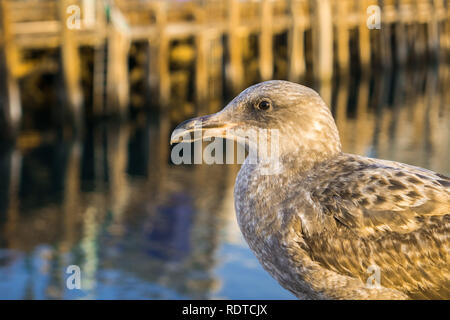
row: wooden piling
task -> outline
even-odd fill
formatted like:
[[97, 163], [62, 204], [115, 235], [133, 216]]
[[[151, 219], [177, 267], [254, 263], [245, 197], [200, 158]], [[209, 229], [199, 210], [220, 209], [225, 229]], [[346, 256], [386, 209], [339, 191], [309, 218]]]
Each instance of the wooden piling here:
[[[444, 0], [433, 0], [434, 10], [434, 18], [437, 22], [438, 32], [437, 57], [438, 61], [439, 60], [446, 55], [442, 53], [444, 53], [446, 49], [446, 39], [448, 36], [446, 33], [446, 26], [450, 22], [442, 19], [446, 16], [446, 8]], [[450, 15], [448, 18], [450, 19]]]
[[241, 34], [240, 21], [240, 0], [228, 0], [229, 4], [228, 8], [228, 23], [227, 28], [228, 36], [227, 41], [229, 53], [229, 59], [230, 59], [228, 67], [227, 78], [231, 85], [232, 90], [234, 93], [241, 89], [243, 81], [244, 70], [243, 70]]
[[105, 108], [105, 103], [104, 98], [106, 87], [106, 73], [107, 69], [106, 62], [106, 55], [105, 51], [106, 49], [105, 44], [94, 47], [94, 55], [93, 78], [93, 98], [92, 102], [93, 106], [93, 115], [96, 117], [102, 116]]
[[438, 60], [439, 42], [438, 18], [436, 9], [437, 9], [435, 1], [428, 1], [426, 2], [428, 9], [428, 18], [426, 22], [427, 26], [427, 44], [429, 56], [433, 59]]
[[72, 27], [67, 21], [67, 8], [75, 1], [67, 0], [61, 0], [59, 4], [61, 27], [61, 51], [62, 69], [64, 78], [64, 82], [67, 93], [67, 101], [71, 119], [78, 124], [81, 122], [83, 98], [80, 81], [80, 61], [77, 38], [75, 34], [76, 29], [72, 29]]
[[129, 29], [127, 22], [118, 8], [111, 6], [111, 24], [108, 34], [108, 53], [107, 76], [108, 107], [114, 106], [116, 110], [111, 113], [118, 113], [121, 117], [125, 117], [128, 111], [129, 97], [128, 57], [128, 54], [131, 42], [129, 38]]
[[158, 88], [158, 100], [161, 105], [167, 105], [169, 101], [171, 88], [169, 62], [169, 39], [166, 32], [167, 18], [167, 8], [165, 2], [157, 2], [156, 7], [156, 21], [157, 33], [159, 34], [158, 39], [154, 41], [150, 40], [150, 45], [152, 45], [152, 41], [156, 47], [156, 57], [153, 57], [156, 63], [151, 65], [157, 70]]
[[130, 43], [126, 36], [116, 29], [112, 29], [109, 33], [108, 44], [108, 65], [107, 69], [108, 103], [109, 108], [115, 106], [115, 110], [108, 110], [112, 113], [118, 113], [122, 116], [126, 116], [129, 99], [128, 63], [128, 52]]
[[196, 100], [199, 104], [205, 101], [208, 95], [208, 68], [207, 63], [208, 47], [207, 30], [205, 25], [206, 19], [204, 10], [198, 10], [196, 17], [196, 22], [202, 26], [195, 36], [196, 57], [195, 64], [195, 84]]
[[273, 75], [273, 34], [272, 29], [273, 21], [272, 0], [262, 0], [260, 8], [260, 24], [259, 47], [259, 65], [260, 75], [262, 80], [270, 80]]
[[336, 30], [337, 56], [337, 60], [340, 72], [348, 71], [349, 66], [350, 54], [350, 45], [349, 41], [350, 37], [349, 34], [350, 30], [347, 22], [350, 6], [350, 0], [339, 0], [333, 2], [334, 6], [334, 12], [336, 12], [335, 26]]
[[390, 29], [392, 24], [397, 18], [397, 13], [395, 7], [395, 0], [386, 0], [382, 2], [381, 11], [382, 14], [381, 19], [381, 29], [379, 33], [378, 43], [379, 49], [379, 55], [380, 61], [382, 66], [388, 68], [392, 65], [392, 51], [390, 37]]
[[398, 18], [394, 28], [395, 37], [396, 57], [395, 55], [396, 62], [400, 65], [405, 65], [407, 58], [407, 45], [406, 28], [411, 18], [411, 9], [412, 11], [410, 0], [401, 0], [397, 5]]
[[361, 66], [364, 69], [369, 68], [371, 61], [371, 50], [372, 52], [371, 43], [371, 30], [367, 25], [367, 21], [368, 17], [367, 12], [367, 8], [372, 5], [376, 5], [378, 1], [374, 0], [359, 0], [357, 8], [358, 8], [359, 16], [358, 34], [359, 40], [359, 54]]
[[3, 108], [2, 113], [8, 127], [6, 131], [13, 133], [18, 130], [22, 114], [22, 109], [17, 75], [19, 67], [19, 52], [12, 35], [10, 16], [5, 12], [6, 1], [3, 0], [0, 4], [0, 20], [3, 32], [0, 31], [0, 49], [3, 45], [3, 52], [0, 53], [0, 67], [3, 67], [3, 76], [0, 82], [4, 83], [2, 90], [5, 94], [3, 101]]
[[[106, 30], [107, 30], [106, 25], [105, 8], [102, 1], [97, 1], [95, 8], [96, 13], [94, 22], [90, 21], [87, 26], [93, 25], [97, 30], [100, 35], [99, 43], [93, 46], [94, 50], [93, 80], [93, 97], [92, 101], [93, 107], [93, 114], [96, 118], [102, 116], [105, 109], [105, 98], [107, 82], [107, 54], [106, 52], [107, 48], [105, 40]], [[88, 20], [88, 21], [93, 19], [91, 15]]]
[[332, 10], [330, 0], [316, 0], [314, 3], [314, 19], [312, 24], [313, 32], [314, 72], [314, 75], [316, 79], [331, 80], [333, 73], [333, 33]]
[[307, 15], [305, 11], [306, 1], [290, 0], [290, 14], [292, 21], [288, 36], [288, 79], [291, 81], [298, 81], [304, 75], [305, 71], [304, 37], [305, 28], [307, 23], [303, 21]]

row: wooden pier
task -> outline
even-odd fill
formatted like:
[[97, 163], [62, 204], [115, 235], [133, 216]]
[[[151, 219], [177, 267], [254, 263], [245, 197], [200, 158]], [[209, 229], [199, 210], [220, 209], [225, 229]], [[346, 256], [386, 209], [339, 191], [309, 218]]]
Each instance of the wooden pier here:
[[[62, 108], [63, 119], [77, 123], [81, 121], [86, 104], [91, 103], [94, 116], [127, 114], [130, 101], [130, 76], [129, 63], [130, 47], [135, 43], [146, 43], [147, 59], [145, 74], [146, 88], [153, 102], [163, 107], [170, 103], [178, 74], [172, 69], [173, 60], [178, 58], [173, 49], [175, 42], [188, 41], [192, 55], [187, 58], [193, 65], [193, 85], [196, 103], [220, 96], [223, 84], [234, 93], [256, 80], [247, 78], [250, 37], [257, 37], [255, 58], [259, 80], [273, 79], [277, 65], [274, 40], [277, 36], [286, 35], [287, 49], [284, 54], [287, 68], [283, 78], [299, 82], [309, 73], [316, 80], [330, 81], [335, 74], [349, 74], [356, 61], [361, 68], [379, 67], [388, 68], [394, 64], [403, 65], [410, 63], [416, 57], [430, 61], [447, 60], [450, 52], [450, 0], [234, 0], [172, 1], [118, 0], [0, 0], [0, 66], [1, 118], [13, 132], [20, 126], [22, 111], [20, 80], [29, 74], [44, 68], [55, 67], [55, 62], [43, 61], [36, 62], [27, 58], [27, 51], [58, 49], [60, 59], [56, 63], [57, 73], [62, 75], [66, 100]], [[86, 47], [93, 49], [92, 101], [85, 101], [81, 82], [80, 49]], [[380, 29], [367, 27], [371, 23], [377, 23], [377, 7], [379, 14]]]

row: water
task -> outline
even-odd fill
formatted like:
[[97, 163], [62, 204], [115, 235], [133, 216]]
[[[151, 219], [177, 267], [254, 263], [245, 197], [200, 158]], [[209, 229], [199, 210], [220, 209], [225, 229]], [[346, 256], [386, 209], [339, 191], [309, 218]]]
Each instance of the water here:
[[[233, 201], [233, 184], [239, 167], [235, 165], [206, 165], [176, 166], [170, 163], [168, 142], [173, 123], [165, 117], [156, 120], [150, 116], [131, 123], [119, 125], [111, 123], [87, 127], [81, 139], [59, 139], [50, 134], [35, 138], [22, 138], [15, 148], [3, 148], [0, 156], [0, 299], [219, 299], [290, 299], [295, 297], [278, 285], [260, 266], [242, 238], [235, 221]], [[449, 67], [442, 66], [438, 69], [395, 72], [391, 74], [379, 74], [314, 85], [330, 105], [340, 130], [344, 151], [419, 165], [446, 174], [450, 174], [450, 114]], [[81, 290], [69, 290], [66, 286], [66, 267], [77, 264], [81, 269]]]

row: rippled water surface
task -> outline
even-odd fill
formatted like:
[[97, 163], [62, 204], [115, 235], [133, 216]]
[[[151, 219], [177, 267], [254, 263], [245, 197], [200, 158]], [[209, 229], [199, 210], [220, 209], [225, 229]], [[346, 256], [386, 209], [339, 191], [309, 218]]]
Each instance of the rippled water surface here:
[[[212, 299], [220, 298], [239, 299], [289, 299], [294, 297], [278, 285], [260, 266], [240, 235], [234, 216], [233, 185], [239, 167], [235, 165], [206, 165], [176, 166], [170, 163], [168, 139], [173, 125], [168, 118], [153, 119], [149, 116], [141, 122], [120, 125], [109, 123], [86, 128], [82, 138], [67, 141], [44, 135], [36, 141], [21, 140], [14, 148], [3, 148], [0, 154], [0, 299], [170, 299], [189, 298]], [[436, 69], [412, 72], [402, 71], [389, 76], [383, 74], [335, 81], [329, 84], [317, 84], [316, 88], [331, 106], [339, 128], [345, 151], [404, 162], [432, 169], [446, 175], [450, 174], [450, 75], [447, 66]], [[66, 286], [66, 267], [77, 264], [81, 269], [81, 290], [69, 290]]]

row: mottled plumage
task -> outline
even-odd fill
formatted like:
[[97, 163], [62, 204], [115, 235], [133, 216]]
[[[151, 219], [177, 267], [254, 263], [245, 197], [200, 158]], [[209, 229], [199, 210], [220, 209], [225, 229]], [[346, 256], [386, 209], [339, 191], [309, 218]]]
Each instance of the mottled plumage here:
[[[248, 88], [219, 113], [181, 124], [182, 130], [193, 131], [192, 123], [200, 121], [206, 125], [205, 134], [211, 136], [224, 136], [220, 128], [226, 126], [237, 139], [241, 128], [276, 128], [280, 130], [280, 170], [273, 174], [263, 174], [264, 162], [255, 164], [245, 161], [237, 177], [235, 188], [235, 204], [238, 223], [247, 242], [264, 268], [284, 287], [300, 298], [341, 299], [450, 299], [450, 274], [448, 262], [450, 215], [450, 179], [434, 172], [405, 164], [342, 153], [337, 129], [328, 108], [316, 92], [303, 86], [284, 81], [268, 81]], [[372, 288], [366, 285], [371, 265], [380, 269], [381, 288]], [[270, 109], [262, 110], [259, 104], [262, 99], [270, 102]], [[174, 134], [171, 140], [176, 141], [180, 135]]]

